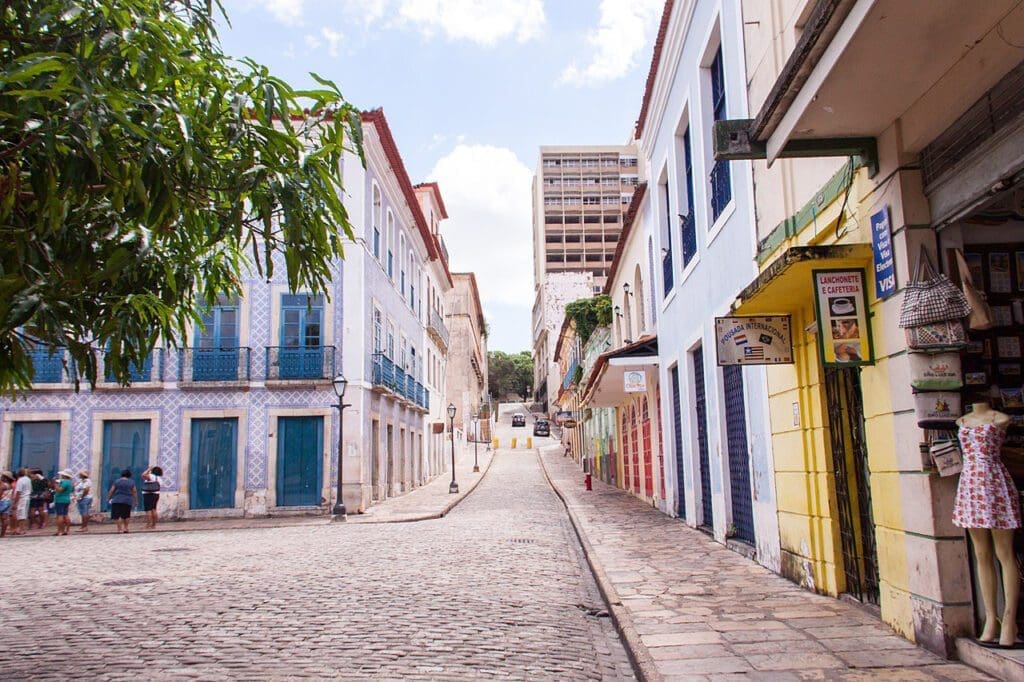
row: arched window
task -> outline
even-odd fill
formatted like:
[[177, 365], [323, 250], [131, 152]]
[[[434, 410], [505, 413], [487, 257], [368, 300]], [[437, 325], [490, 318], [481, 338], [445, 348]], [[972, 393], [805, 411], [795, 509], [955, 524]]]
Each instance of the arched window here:
[[395, 225], [393, 213], [389, 209], [387, 213], [387, 230], [386, 232], [387, 246], [386, 271], [389, 277], [394, 281], [394, 251], [396, 243], [395, 240]]
[[647, 326], [645, 312], [645, 291], [643, 287], [643, 283], [642, 276], [639, 264], [635, 267], [634, 283], [632, 293], [636, 301], [638, 325], [637, 328], [637, 337], [642, 336]]

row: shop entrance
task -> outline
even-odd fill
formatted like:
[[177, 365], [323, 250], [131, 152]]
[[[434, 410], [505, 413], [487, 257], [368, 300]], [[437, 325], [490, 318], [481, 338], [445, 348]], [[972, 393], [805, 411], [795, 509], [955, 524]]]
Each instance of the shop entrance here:
[[865, 603], [879, 605], [879, 582], [876, 543], [870, 496], [870, 476], [864, 432], [864, 419], [859, 367], [849, 368], [826, 368], [824, 372], [831, 447], [838, 508], [846, 593]]

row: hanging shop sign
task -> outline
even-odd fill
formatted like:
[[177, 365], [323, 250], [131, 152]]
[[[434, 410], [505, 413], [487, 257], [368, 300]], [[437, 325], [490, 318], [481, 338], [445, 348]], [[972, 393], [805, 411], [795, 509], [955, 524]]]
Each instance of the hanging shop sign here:
[[865, 290], [865, 276], [863, 270], [813, 270], [817, 316], [819, 351], [824, 366], [853, 366], [873, 364], [873, 347], [867, 313], [867, 298]]
[[559, 425], [564, 425], [567, 421], [572, 419], [573, 415], [571, 411], [563, 410], [558, 410], [555, 415], [555, 423]]
[[624, 372], [624, 392], [629, 393], [639, 393], [646, 392], [646, 375], [644, 370], [630, 370]]
[[885, 206], [884, 208], [870, 216], [873, 254], [875, 291], [879, 300], [887, 298], [896, 292], [896, 284], [895, 263], [891, 235], [891, 227], [889, 207]]
[[717, 362], [719, 366], [738, 365], [792, 364], [793, 360], [793, 349], [789, 316], [743, 316], [741, 317], [720, 317], [715, 319], [717, 346]]

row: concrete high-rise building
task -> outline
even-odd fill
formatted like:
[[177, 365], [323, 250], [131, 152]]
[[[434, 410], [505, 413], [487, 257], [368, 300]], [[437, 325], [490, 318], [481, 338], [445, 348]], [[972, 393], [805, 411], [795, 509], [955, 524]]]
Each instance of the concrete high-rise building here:
[[560, 379], [551, 373], [554, 346], [564, 318], [564, 304], [582, 296], [599, 294], [603, 289], [623, 225], [623, 217], [639, 179], [636, 148], [627, 144], [601, 146], [542, 146], [534, 180], [533, 221], [535, 292], [533, 315], [534, 397], [546, 410]]

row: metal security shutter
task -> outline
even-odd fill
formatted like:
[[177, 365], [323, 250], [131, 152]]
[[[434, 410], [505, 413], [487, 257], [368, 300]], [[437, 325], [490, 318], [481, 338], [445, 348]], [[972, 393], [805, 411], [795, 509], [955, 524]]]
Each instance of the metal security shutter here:
[[701, 346], [692, 353], [694, 374], [695, 396], [695, 405], [697, 417], [698, 452], [699, 456], [702, 518], [699, 525], [710, 529], [713, 525], [713, 509], [711, 493], [709, 453], [708, 443], [706, 398], [704, 374], [703, 350]]
[[677, 478], [676, 482], [677, 504], [677, 514], [679, 518], [686, 519], [685, 490], [685, 474], [681, 426], [682, 422], [680, 398], [680, 388], [678, 366], [674, 366], [671, 370], [672, 391], [673, 399], [672, 407], [673, 411], [675, 456]]
[[749, 452], [746, 429], [743, 374], [740, 365], [726, 365], [723, 369], [729, 467], [730, 475], [732, 518], [735, 529], [734, 538], [754, 545], [755, 537], [752, 508], [752, 496], [749, 472]]

